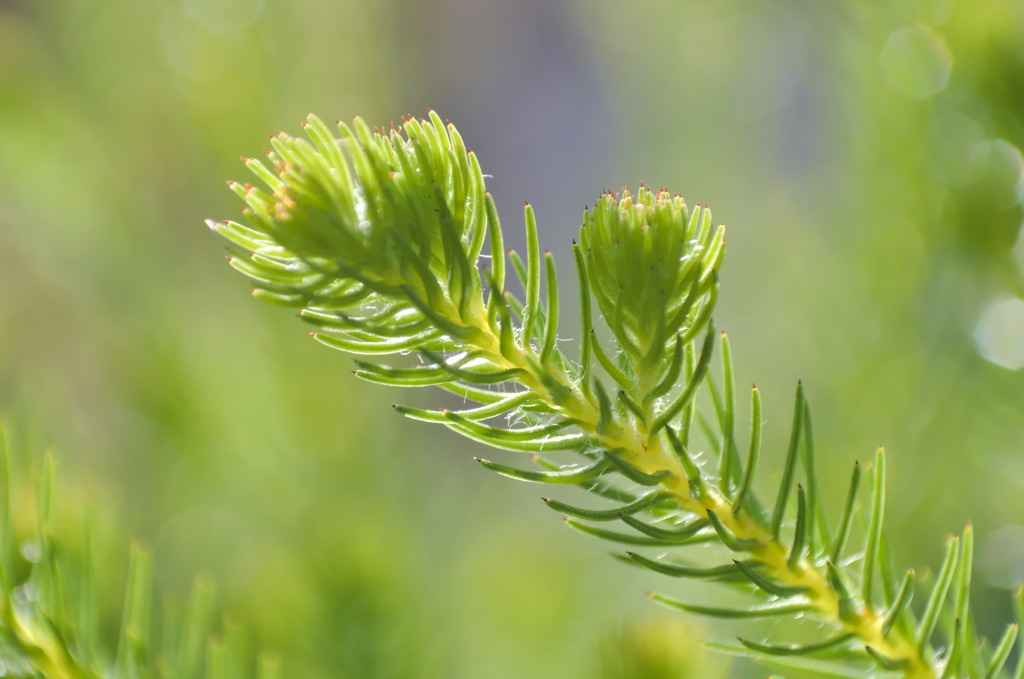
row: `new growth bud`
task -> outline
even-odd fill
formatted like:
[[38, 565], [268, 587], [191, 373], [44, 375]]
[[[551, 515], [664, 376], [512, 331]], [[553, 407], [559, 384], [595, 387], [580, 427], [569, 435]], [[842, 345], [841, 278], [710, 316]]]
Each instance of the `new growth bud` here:
[[679, 336], [685, 342], [694, 337], [708, 324], [717, 294], [717, 271], [724, 253], [724, 227], [713, 228], [709, 209], [690, 211], [681, 197], [664, 191], [652, 192], [641, 185], [635, 197], [626, 189], [618, 196], [610, 192], [603, 194], [592, 210], [585, 211], [579, 238], [589, 276], [591, 290], [617, 341], [624, 350], [638, 381], [661, 371], [672, 359]]

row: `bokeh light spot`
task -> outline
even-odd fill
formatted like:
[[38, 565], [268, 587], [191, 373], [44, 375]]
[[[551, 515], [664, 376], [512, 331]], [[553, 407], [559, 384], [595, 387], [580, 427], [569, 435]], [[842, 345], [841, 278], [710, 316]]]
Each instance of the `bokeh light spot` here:
[[183, 0], [183, 9], [186, 16], [202, 29], [215, 34], [225, 34], [244, 28], [252, 24], [259, 16], [264, 8], [265, 0]]
[[944, 90], [948, 83], [953, 63], [953, 56], [944, 38], [926, 26], [919, 25], [901, 29], [891, 33], [880, 55], [880, 62], [887, 81], [890, 86], [916, 98], [923, 99], [934, 95]]
[[992, 302], [984, 310], [975, 328], [974, 338], [977, 349], [981, 356], [991, 363], [1013, 370], [1017, 370], [1024, 366], [1024, 302], [1014, 297], [1005, 297]]
[[1024, 159], [1020, 150], [1013, 144], [1003, 139], [992, 139], [987, 141], [975, 144], [970, 149], [968, 157], [967, 170], [976, 183], [982, 184], [985, 188], [985, 200], [995, 208], [1005, 209], [1024, 200]]

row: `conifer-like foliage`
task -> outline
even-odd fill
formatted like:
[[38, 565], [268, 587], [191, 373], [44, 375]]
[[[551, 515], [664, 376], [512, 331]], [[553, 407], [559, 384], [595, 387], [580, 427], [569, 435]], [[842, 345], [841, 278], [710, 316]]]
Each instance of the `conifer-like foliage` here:
[[[1019, 628], [1012, 623], [994, 645], [976, 636], [970, 606], [973, 539], [970, 527], [947, 542], [944, 562], [927, 580], [892, 565], [884, 530], [885, 454], [853, 469], [845, 501], [827, 508], [819, 494], [809, 409], [798, 384], [785, 464], [771, 497], [759, 498], [754, 490], [761, 442], [761, 401], [756, 387], [750, 391], [750, 426], [738, 423], [730, 341], [712, 323], [724, 251], [723, 228], [713, 224], [709, 210], [691, 209], [677, 195], [645, 189], [604, 194], [585, 214], [574, 250], [581, 324], [576, 350], [564, 354], [558, 335], [560, 298], [554, 259], [541, 251], [533, 210], [525, 206], [527, 253], [505, 252], [499, 221], [478, 162], [455, 129], [432, 112], [427, 120], [405, 120], [401, 128], [374, 132], [361, 120], [339, 125], [340, 138], [314, 116], [305, 125], [308, 140], [277, 134], [268, 162], [245, 161], [261, 185], [229, 183], [245, 203], [245, 222], [209, 222], [236, 250], [229, 263], [256, 282], [255, 296], [292, 308], [316, 329], [312, 336], [330, 347], [373, 358], [356, 362], [358, 377], [399, 387], [437, 386], [474, 405], [459, 410], [396, 408], [410, 418], [445, 426], [488, 446], [523, 453], [522, 463], [510, 465], [479, 458], [480, 465], [508, 477], [542, 484], [579, 486], [594, 497], [585, 507], [554, 498], [544, 500], [575, 529], [625, 546], [621, 560], [672, 578], [705, 580], [748, 593], [748, 606], [734, 608], [652, 594], [663, 605], [718, 618], [803, 618], [805, 641], [745, 639], [718, 647], [782, 669], [801, 669], [832, 677], [1023, 677], [1024, 661], [1007, 667]], [[523, 300], [505, 289], [510, 273], [522, 282]], [[410, 354], [385, 364], [376, 356]]]
[[[213, 586], [206, 577], [197, 578], [184, 611], [168, 603], [161, 614], [154, 612], [153, 559], [148, 549], [134, 544], [130, 553], [122, 616], [111, 625], [101, 573], [110, 572], [110, 565], [98, 563], [96, 538], [91, 515], [59, 501], [52, 456], [44, 457], [35, 484], [19, 469], [26, 465], [22, 455], [14, 454], [16, 464], [11, 464], [4, 430], [0, 427], [0, 676], [26, 679], [278, 679], [280, 665], [268, 654], [255, 663], [242, 633], [236, 627], [214, 635]], [[33, 517], [26, 531], [15, 518]]]

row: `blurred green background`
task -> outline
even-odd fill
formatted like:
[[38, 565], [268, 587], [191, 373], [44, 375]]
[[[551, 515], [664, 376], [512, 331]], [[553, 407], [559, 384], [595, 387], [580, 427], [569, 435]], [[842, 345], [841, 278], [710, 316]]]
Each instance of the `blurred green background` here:
[[470, 460], [479, 450], [450, 432], [397, 418], [390, 403], [430, 404], [431, 394], [391, 391], [355, 380], [349, 358], [311, 342], [288, 312], [252, 301], [202, 219], [236, 217], [239, 203], [223, 181], [247, 177], [238, 155], [258, 155], [275, 129], [296, 133], [305, 113], [344, 119], [357, 114], [380, 126], [432, 108], [456, 124], [481, 160], [513, 246], [519, 243], [523, 200], [537, 209], [543, 246], [558, 254], [569, 282], [569, 251], [582, 209], [607, 186], [663, 185], [713, 209], [730, 230], [718, 322], [732, 338], [740, 385], [756, 381], [766, 399], [766, 488], [783, 452], [793, 387], [802, 378], [811, 400], [824, 482], [834, 496], [844, 490], [850, 466], [884, 444], [890, 454], [889, 527], [900, 567], [934, 565], [945, 536], [973, 520], [979, 539], [977, 615], [989, 635], [1009, 617], [1006, 590], [1024, 573], [1024, 245], [1017, 241], [1024, 214], [1024, 5], [1017, 0], [817, 2], [467, 0], [0, 0], [0, 407], [25, 449], [57, 445], [66, 483], [84, 491], [129, 534], [154, 546], [161, 586], [181, 597], [196, 571], [213, 573], [226, 613], [251, 629], [257, 643], [278, 649], [294, 677], [495, 677], [763, 676], [765, 671], [703, 658], [694, 640], [738, 631], [659, 611], [641, 594], [649, 589], [683, 594], [681, 585], [612, 562], [607, 545], [569, 531], [539, 500], [543, 490], [490, 475]]

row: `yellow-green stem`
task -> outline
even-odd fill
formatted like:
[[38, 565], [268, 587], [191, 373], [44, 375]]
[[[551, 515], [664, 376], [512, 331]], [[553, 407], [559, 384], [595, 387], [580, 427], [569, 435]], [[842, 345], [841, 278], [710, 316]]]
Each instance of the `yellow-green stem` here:
[[863, 601], [857, 610], [840, 617], [839, 599], [828, 583], [823, 567], [801, 558], [792, 569], [789, 565], [790, 548], [769, 533], [745, 506], [734, 515], [732, 502], [709, 486], [700, 497], [693, 497], [682, 464], [664, 445], [660, 437], [651, 435], [643, 422], [615, 423], [597, 432], [600, 410], [596, 403], [564, 374], [547, 375], [569, 390], [570, 397], [555, 403], [526, 353], [533, 349], [524, 347], [518, 355], [508, 356], [500, 352], [498, 338], [485, 323], [477, 328], [481, 340], [477, 346], [498, 369], [518, 368], [523, 371], [518, 381], [533, 391], [553, 409], [579, 422], [579, 427], [606, 449], [623, 449], [631, 455], [630, 463], [641, 471], [649, 474], [668, 469], [671, 473], [660, 484], [676, 496], [680, 508], [697, 516], [706, 516], [708, 511], [714, 512], [729, 531], [742, 540], [755, 540], [757, 545], [749, 550], [750, 557], [763, 566], [767, 577], [784, 585], [802, 588], [818, 616], [853, 634], [866, 646], [895, 661], [906, 661], [903, 670], [905, 679], [934, 679], [938, 676], [933, 666], [923, 658], [915, 642], [902, 636], [894, 628], [887, 636], [882, 631], [883, 615]]

